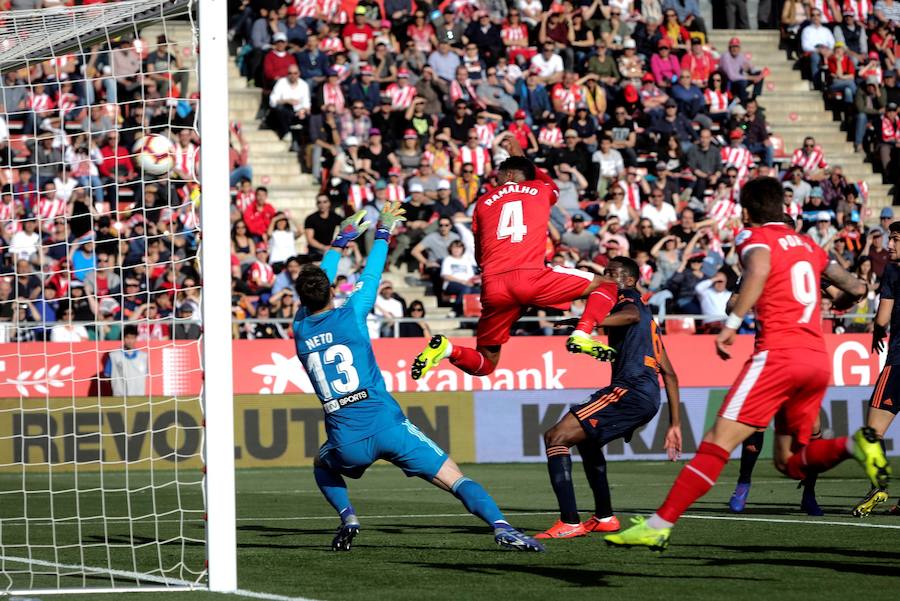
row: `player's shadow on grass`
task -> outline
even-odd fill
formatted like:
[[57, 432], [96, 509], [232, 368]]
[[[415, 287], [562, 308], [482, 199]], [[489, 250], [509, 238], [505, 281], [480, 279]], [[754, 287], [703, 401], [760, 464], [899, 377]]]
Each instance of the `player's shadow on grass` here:
[[[849, 563], [841, 560], [803, 559], [781, 557], [770, 559], [757, 558], [725, 559], [718, 557], [712, 560], [707, 556], [699, 556], [692, 559], [705, 560], [709, 566], [721, 567], [757, 565], [771, 566], [781, 568], [789, 567], [800, 568], [824, 569], [845, 574], [856, 574], [866, 576], [877, 576], [896, 577], [897, 570], [895, 564], [885, 565], [870, 563]], [[710, 547], [716, 545], [697, 545], [699, 546]], [[793, 551], [795, 548], [786, 548], [785, 550]], [[817, 552], [822, 553], [821, 548]]]
[[[679, 542], [678, 547], [714, 548], [739, 553], [743, 555], [755, 553], [766, 553], [771, 552], [796, 554], [835, 555], [847, 557], [853, 559], [859, 559], [861, 550], [853, 549], [818, 547], [792, 546], [787, 545], [782, 547], [769, 545], [729, 545], [715, 544], [683, 543]], [[894, 552], [882, 550], [877, 550], [877, 560], [895, 560], [900, 561], [900, 552]], [[863, 563], [858, 563], [854, 565], [863, 566], [868, 565]], [[892, 575], [896, 575], [896, 569], [892, 568]]]
[[515, 573], [557, 580], [569, 586], [592, 587], [603, 587], [618, 586], [604, 580], [609, 577], [642, 578], [640, 579], [652, 578], [671, 579], [676, 577], [680, 579], [687, 578], [745, 581], [759, 582], [759, 577], [720, 576], [680, 574], [676, 575], [648, 574], [641, 571], [625, 572], [575, 567], [545, 566], [529, 564], [495, 563], [488, 565], [468, 563], [426, 562], [402, 562], [405, 566], [456, 571], [468, 574], [474, 573], [492, 576]]

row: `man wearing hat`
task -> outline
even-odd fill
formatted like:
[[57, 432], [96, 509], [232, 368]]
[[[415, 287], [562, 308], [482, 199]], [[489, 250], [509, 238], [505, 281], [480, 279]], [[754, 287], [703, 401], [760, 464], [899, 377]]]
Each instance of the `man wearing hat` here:
[[374, 80], [374, 72], [373, 67], [367, 64], [363, 64], [359, 70], [359, 74], [350, 85], [348, 95], [352, 103], [351, 110], [359, 102], [364, 110], [372, 111], [379, 104], [381, 93], [380, 83]]
[[878, 147], [878, 151], [883, 173], [889, 173], [888, 167], [893, 157], [894, 151], [900, 144], [900, 118], [898, 118], [898, 105], [895, 103], [888, 103], [884, 114], [881, 118], [880, 129], [880, 138]]
[[[766, 71], [760, 72], [755, 69], [745, 53], [741, 52], [741, 43], [738, 37], [733, 37], [729, 42], [729, 48], [727, 53], [723, 53], [719, 61], [719, 70], [725, 74], [729, 82], [729, 90], [745, 105], [749, 97], [754, 98], [761, 94]], [[752, 83], [752, 95], [748, 94], [748, 87]]]
[[411, 106], [416, 94], [416, 89], [409, 82], [410, 75], [408, 69], [402, 68], [397, 71], [397, 82], [389, 85], [386, 91], [391, 100], [391, 109], [394, 111], [404, 111]]
[[[822, 210], [815, 213], [815, 224], [808, 229], [805, 233], [818, 245], [824, 248], [827, 243], [837, 234], [837, 230], [831, 224], [832, 217], [830, 212]], [[811, 193], [811, 198], [817, 198], [821, 199], [822, 195], [821, 188], [815, 187]]]
[[721, 149], [722, 161], [723, 167], [726, 169], [733, 167], [737, 169], [737, 179], [734, 185], [739, 186], [747, 179], [753, 160], [752, 155], [744, 144], [744, 132], [742, 128], [738, 127], [730, 131], [728, 135], [729, 144]]
[[599, 248], [599, 242], [597, 236], [585, 229], [586, 227], [584, 214], [577, 213], [571, 217], [571, 228], [562, 235], [561, 243], [567, 247], [576, 249], [581, 257], [588, 258], [594, 257]]
[[658, 140], [673, 136], [678, 139], [683, 152], [687, 152], [698, 137], [690, 121], [682, 112], [678, 111], [678, 106], [674, 98], [668, 98], [663, 105], [663, 113], [653, 113], [649, 132]]
[[354, 11], [353, 20], [345, 25], [342, 32], [344, 46], [350, 53], [351, 60], [354, 65], [361, 61], [367, 61], [374, 51], [374, 31], [370, 25], [366, 22], [366, 8], [362, 5], [358, 5]]
[[440, 218], [448, 218], [454, 221], [465, 218], [465, 208], [459, 200], [451, 197], [451, 185], [449, 180], [441, 179], [437, 186], [437, 200], [433, 206], [434, 210]]
[[847, 52], [856, 65], [865, 60], [868, 50], [868, 42], [867, 35], [863, 26], [857, 21], [855, 11], [849, 6], [845, 6], [842, 12], [842, 20], [833, 30], [833, 34], [835, 39], [835, 43], [841, 42], [845, 44]]

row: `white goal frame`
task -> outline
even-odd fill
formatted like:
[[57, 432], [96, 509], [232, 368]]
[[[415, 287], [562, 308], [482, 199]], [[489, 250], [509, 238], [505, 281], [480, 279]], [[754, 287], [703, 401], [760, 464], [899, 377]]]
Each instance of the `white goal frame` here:
[[[206, 566], [207, 582], [188, 582], [147, 574], [96, 567], [63, 565], [31, 559], [29, 563], [67, 569], [77, 568], [89, 573], [133, 578], [145, 584], [99, 588], [15, 589], [0, 592], [0, 597], [10, 595], [45, 595], [85, 593], [164, 592], [192, 590], [207, 590], [215, 592], [236, 592], [237, 586], [233, 382], [230, 376], [232, 365], [230, 251], [230, 220], [227, 205], [229, 197], [229, 144], [227, 14], [226, 0], [192, 0], [197, 8], [199, 49], [199, 127], [202, 144], [200, 181], [202, 189], [201, 216], [201, 259], [203, 331], [201, 341], [201, 357], [204, 373], [201, 399], [204, 417], [203, 455], [205, 474], [203, 488], [206, 511]], [[24, 61], [38, 40], [17, 49]], [[44, 38], [43, 45], [64, 44], [62, 40]], [[0, 42], [0, 51], [9, 51], [11, 47]]]

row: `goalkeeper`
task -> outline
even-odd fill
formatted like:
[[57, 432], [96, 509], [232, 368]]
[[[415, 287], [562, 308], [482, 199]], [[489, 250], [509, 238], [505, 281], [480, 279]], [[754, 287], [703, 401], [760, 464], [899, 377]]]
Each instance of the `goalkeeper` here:
[[465, 477], [452, 459], [408, 420], [397, 403], [387, 391], [368, 336], [366, 317], [373, 307], [388, 251], [388, 243], [394, 226], [405, 219], [399, 203], [388, 202], [380, 213], [375, 232], [375, 241], [362, 276], [353, 293], [340, 308], [335, 308], [332, 287], [342, 249], [366, 230], [369, 223], [363, 222], [364, 210], [346, 219], [319, 267], [306, 265], [296, 280], [296, 288], [302, 305], [292, 324], [297, 353], [323, 406], [327, 438], [315, 462], [314, 473], [316, 482], [326, 499], [340, 515], [341, 524], [332, 543], [333, 550], [349, 550], [360, 526], [343, 477], [359, 478], [374, 461], [383, 459], [401, 468], [407, 476], [418, 476], [451, 493], [471, 512], [492, 527], [496, 543], [505, 548], [526, 551], [543, 551], [543, 547], [536, 541], [510, 526], [491, 497], [481, 485]]

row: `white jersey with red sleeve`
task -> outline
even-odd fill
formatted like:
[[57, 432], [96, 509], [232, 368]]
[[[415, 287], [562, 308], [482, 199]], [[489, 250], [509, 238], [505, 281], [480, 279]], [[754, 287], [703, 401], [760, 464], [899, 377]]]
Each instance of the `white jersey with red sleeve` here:
[[498, 187], [478, 199], [473, 216], [472, 228], [476, 238], [477, 259], [485, 276], [519, 269], [541, 269], [545, 267], [546, 240], [551, 207], [557, 202], [559, 192], [556, 185], [545, 171], [539, 168], [536, 171], [536, 179], [519, 183], [509, 182]]
[[767, 248], [770, 253], [770, 271], [762, 293], [754, 308], [758, 330], [755, 343], [756, 351], [779, 349], [796, 349], [806, 351], [821, 351], [825, 349], [821, 326], [820, 301], [820, 289], [821, 275], [829, 263], [826, 253], [807, 236], [796, 232], [782, 223], [768, 223], [762, 226], [745, 229], [739, 233], [735, 241], [742, 263], [747, 252], [755, 248]]

